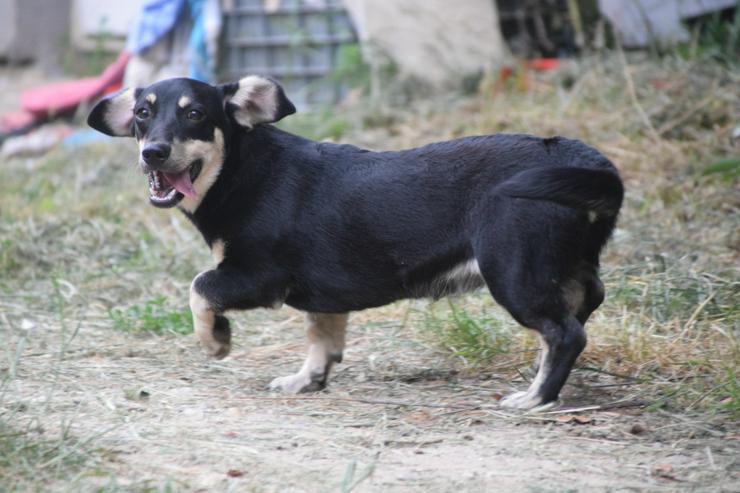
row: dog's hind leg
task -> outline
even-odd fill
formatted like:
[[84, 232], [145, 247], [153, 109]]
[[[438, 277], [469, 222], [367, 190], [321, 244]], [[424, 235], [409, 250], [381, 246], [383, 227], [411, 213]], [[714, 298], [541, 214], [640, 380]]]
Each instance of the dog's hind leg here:
[[270, 389], [283, 391], [289, 393], [311, 392], [321, 390], [325, 388], [332, 364], [341, 362], [344, 346], [348, 314], [307, 313], [306, 318], [309, 344], [307, 357], [300, 371], [296, 374], [274, 379], [270, 384]]
[[502, 197], [494, 197], [482, 204], [478, 215], [482, 218], [497, 218], [492, 222], [482, 220], [472, 239], [473, 252], [491, 294], [521, 325], [538, 332], [542, 347], [536, 376], [527, 390], [507, 397], [501, 401], [502, 406], [521, 409], [530, 409], [556, 402], [576, 360], [586, 345], [586, 334], [582, 323], [601, 300], [595, 287], [585, 282], [595, 270], [587, 267], [583, 254], [584, 239], [589, 223], [585, 215], [571, 208], [547, 203]]
[[501, 406], [520, 409], [529, 409], [553, 403], [557, 401], [559, 393], [568, 377], [575, 361], [586, 345], [586, 334], [582, 325], [575, 317], [569, 316], [565, 320], [557, 322], [550, 320], [543, 320], [536, 328], [539, 334], [542, 348], [539, 359], [539, 367], [535, 378], [526, 391], [514, 393], [501, 400]]

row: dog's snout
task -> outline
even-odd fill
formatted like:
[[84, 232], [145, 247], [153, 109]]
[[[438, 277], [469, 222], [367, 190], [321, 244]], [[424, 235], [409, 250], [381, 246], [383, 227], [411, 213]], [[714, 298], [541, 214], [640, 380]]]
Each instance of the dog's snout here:
[[171, 151], [170, 145], [163, 143], [149, 143], [144, 148], [141, 153], [144, 161], [151, 166], [157, 166], [164, 163], [170, 155]]

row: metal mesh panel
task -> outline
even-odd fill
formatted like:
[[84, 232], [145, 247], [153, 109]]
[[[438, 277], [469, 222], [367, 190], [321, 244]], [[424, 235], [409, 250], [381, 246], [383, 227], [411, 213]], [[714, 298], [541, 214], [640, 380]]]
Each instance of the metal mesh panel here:
[[245, 75], [254, 74], [270, 76], [280, 81], [292, 101], [301, 108], [319, 103], [334, 103], [341, 97], [343, 89], [338, 81], [333, 81], [328, 77], [335, 69], [339, 50], [342, 45], [356, 42], [356, 37], [350, 19], [340, 0], [283, 0], [276, 2], [261, 0], [233, 0], [233, 4], [225, 13], [224, 36], [219, 74], [223, 80], [235, 80]]

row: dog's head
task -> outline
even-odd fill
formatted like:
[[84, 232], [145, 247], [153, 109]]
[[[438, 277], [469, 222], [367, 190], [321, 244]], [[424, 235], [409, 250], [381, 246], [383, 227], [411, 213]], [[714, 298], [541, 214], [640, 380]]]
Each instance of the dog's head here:
[[279, 85], [272, 80], [256, 76], [248, 76], [235, 83], [217, 86], [185, 78], [168, 79], [144, 88], [129, 88], [102, 100], [92, 109], [87, 121], [92, 128], [111, 136], [135, 137], [139, 144], [139, 165], [149, 179], [150, 203], [158, 207], [172, 207], [181, 202], [181, 206], [191, 212], [196, 209], [203, 197], [220, 173], [226, 155], [225, 138], [235, 124], [247, 131], [258, 124], [275, 122], [296, 111]]

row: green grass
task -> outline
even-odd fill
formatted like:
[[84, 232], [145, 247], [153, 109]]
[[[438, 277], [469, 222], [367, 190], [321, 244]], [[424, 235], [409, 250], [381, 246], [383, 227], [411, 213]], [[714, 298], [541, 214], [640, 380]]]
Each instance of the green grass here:
[[731, 158], [722, 159], [714, 162], [706, 167], [702, 172], [703, 175], [718, 175], [724, 182], [731, 183], [736, 180], [740, 179], [740, 157], [729, 157]]
[[31, 424], [24, 426], [11, 425], [7, 417], [0, 415], [0, 492], [44, 490], [44, 486], [57, 481], [68, 481], [81, 471], [93, 453], [88, 442], [76, 440], [65, 427], [56, 437], [46, 438], [40, 426]]
[[122, 309], [115, 308], [109, 309], [108, 314], [113, 324], [113, 328], [120, 331], [138, 333], [161, 334], [169, 333], [174, 334], [190, 334], [193, 330], [191, 313], [189, 309], [173, 308], [169, 306], [165, 297], [159, 296], [139, 305], [134, 305], [128, 308]]
[[656, 256], [648, 262], [637, 262], [613, 270], [606, 279], [609, 284], [608, 294], [611, 304], [641, 315], [661, 324], [678, 321], [682, 326], [688, 322], [699, 322], [702, 327], [713, 321], [736, 320], [740, 317], [740, 301], [737, 294], [740, 289], [740, 281], [735, 280], [732, 272], [718, 271], [710, 274], [693, 272], [680, 262]]
[[491, 363], [498, 356], [508, 354], [517, 341], [513, 330], [520, 330], [511, 323], [499, 318], [488, 315], [474, 316], [463, 307], [448, 299], [447, 304], [447, 310], [436, 310], [432, 307], [424, 313], [423, 327], [435, 337], [437, 342], [454, 356], [463, 361], [466, 365], [477, 366]]
[[737, 368], [731, 368], [729, 367], [725, 369], [726, 373], [726, 379], [718, 386], [717, 391], [719, 395], [719, 404], [717, 410], [729, 413], [730, 417], [735, 420], [740, 420], [740, 382], [737, 375]]

